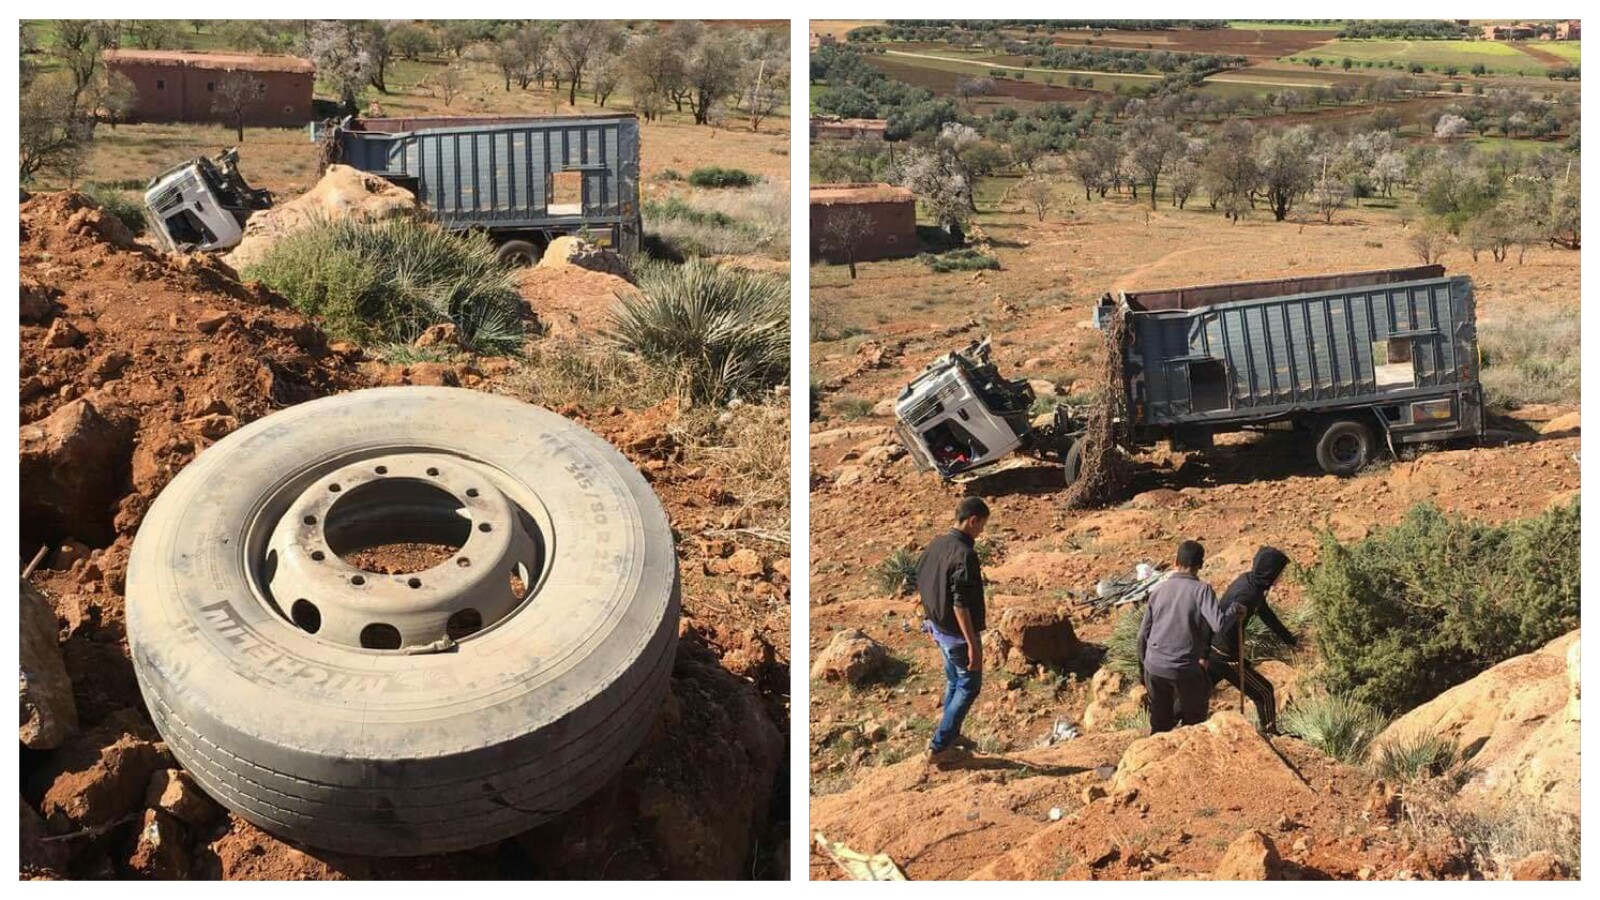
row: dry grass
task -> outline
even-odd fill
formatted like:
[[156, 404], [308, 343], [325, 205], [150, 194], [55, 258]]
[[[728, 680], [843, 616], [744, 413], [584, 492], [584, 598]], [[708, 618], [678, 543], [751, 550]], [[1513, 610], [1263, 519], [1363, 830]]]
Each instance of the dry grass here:
[[1529, 308], [1520, 316], [1490, 318], [1480, 323], [1479, 332], [1484, 366], [1481, 376], [1489, 404], [1509, 409], [1531, 404], [1578, 404], [1580, 395], [1580, 365], [1581, 319], [1576, 307], [1550, 306]]
[[1549, 851], [1570, 868], [1573, 879], [1581, 875], [1581, 825], [1578, 819], [1537, 803], [1519, 802], [1468, 802], [1456, 797], [1448, 785], [1424, 784], [1407, 787], [1405, 808], [1406, 824], [1424, 844], [1440, 845], [1452, 838], [1459, 839], [1468, 849], [1478, 870], [1493, 875], [1504, 875], [1513, 863], [1536, 851]]

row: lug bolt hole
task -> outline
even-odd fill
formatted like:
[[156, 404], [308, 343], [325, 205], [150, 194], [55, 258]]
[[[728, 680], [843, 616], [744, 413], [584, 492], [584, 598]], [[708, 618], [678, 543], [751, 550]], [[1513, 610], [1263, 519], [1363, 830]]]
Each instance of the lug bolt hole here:
[[470, 559], [466, 557], [461, 557], [457, 559], [457, 566], [463, 568], [470, 567], [471, 563]]
[[314, 515], [306, 515], [303, 520], [304, 524], [309, 525], [315, 525], [317, 522], [317, 517]]
[[468, 488], [465, 492], [466, 496], [470, 498], [475, 498], [479, 496], [479, 491], [475, 488]]
[[360, 586], [365, 584], [365, 578], [361, 575], [356, 575], [351, 577], [350, 582], [354, 585]]
[[429, 467], [431, 468], [426, 469], [426, 474], [432, 477], [437, 477], [440, 473], [438, 469], [433, 467]]
[[487, 522], [483, 522], [478, 525], [478, 530], [481, 532], [488, 532], [492, 531], [492, 525]]
[[422, 582], [420, 578], [413, 577], [407, 580], [408, 586], [413, 589], [417, 589], [422, 586]]
[[326, 554], [320, 550], [316, 550], [311, 553], [311, 558], [315, 561], [321, 562], [326, 558]]
[[328, 490], [331, 492], [336, 493], [341, 490], [341, 486], [337, 483], [333, 483], [328, 485]]
[[374, 468], [375, 473], [379, 475], [386, 475], [389, 471], [387, 467], [388, 466], [380, 465]]

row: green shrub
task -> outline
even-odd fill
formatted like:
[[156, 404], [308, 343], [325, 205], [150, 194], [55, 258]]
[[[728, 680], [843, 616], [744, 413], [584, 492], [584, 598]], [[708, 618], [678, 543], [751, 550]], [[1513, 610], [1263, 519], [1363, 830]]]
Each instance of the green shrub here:
[[1330, 756], [1352, 765], [1359, 765], [1366, 761], [1371, 744], [1387, 725], [1387, 720], [1379, 711], [1342, 694], [1316, 693], [1297, 698], [1285, 708], [1279, 720], [1279, 726], [1284, 733], [1296, 736]]
[[1446, 515], [1430, 503], [1412, 507], [1397, 525], [1355, 543], [1341, 543], [1330, 534], [1323, 534], [1318, 564], [1299, 573], [1316, 616], [1316, 636], [1325, 666], [1325, 686], [1392, 715], [1407, 710], [1509, 657], [1530, 652], [1579, 625], [1580, 508], [1577, 500], [1532, 518], [1499, 525], [1479, 524]]
[[1107, 640], [1103, 665], [1113, 671], [1137, 680], [1142, 675], [1137, 654], [1137, 644], [1143, 609], [1142, 605], [1129, 605], [1123, 609], [1114, 621], [1112, 630]]
[[847, 395], [839, 397], [833, 400], [831, 405], [834, 416], [846, 420], [860, 419], [870, 415], [874, 405], [873, 401], [867, 398]]
[[916, 552], [905, 548], [899, 548], [872, 569], [873, 579], [880, 590], [893, 595], [908, 595], [915, 589], [919, 556]]
[[720, 192], [689, 203], [679, 197], [645, 201], [642, 209], [647, 246], [654, 257], [678, 261], [697, 256], [738, 255], [759, 255], [786, 260], [789, 255], [789, 198], [786, 186], [767, 183], [750, 190]]
[[740, 393], [762, 391], [784, 382], [788, 370], [790, 345], [788, 280], [695, 259], [680, 265], [650, 260], [636, 270], [638, 290], [620, 298], [610, 336], [620, 345], [676, 379], [678, 394], [695, 403], [724, 404]]
[[960, 248], [938, 254], [924, 253], [918, 255], [918, 260], [929, 267], [934, 273], [943, 273], [959, 271], [996, 270], [1001, 268], [998, 258], [973, 248]]
[[714, 188], [728, 188], [749, 187], [760, 181], [759, 177], [743, 170], [718, 166], [705, 166], [694, 169], [687, 178], [688, 183], [697, 187]]
[[83, 193], [91, 199], [104, 210], [117, 218], [135, 235], [141, 234], [145, 229], [146, 223], [144, 215], [145, 209], [142, 198], [139, 194], [107, 185], [91, 184], [83, 188]]
[[324, 329], [334, 336], [370, 344], [410, 343], [430, 325], [452, 322], [463, 345], [480, 353], [502, 355], [517, 352], [523, 339], [521, 303], [513, 271], [496, 259], [494, 246], [482, 236], [456, 236], [430, 224], [406, 220], [383, 223], [365, 223], [342, 219], [322, 222], [280, 239], [259, 262], [244, 270], [245, 277], [260, 280], [304, 312], [321, 319]]

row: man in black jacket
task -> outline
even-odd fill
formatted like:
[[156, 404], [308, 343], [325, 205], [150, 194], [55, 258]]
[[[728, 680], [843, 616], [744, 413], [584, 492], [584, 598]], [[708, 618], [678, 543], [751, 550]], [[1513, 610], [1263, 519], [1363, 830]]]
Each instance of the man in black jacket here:
[[[1213, 686], [1225, 680], [1249, 697], [1257, 710], [1259, 727], [1265, 733], [1276, 734], [1276, 706], [1273, 684], [1245, 661], [1241, 680], [1238, 638], [1240, 625], [1213, 634], [1206, 668]], [[1238, 576], [1227, 589], [1222, 598], [1223, 607], [1236, 606], [1243, 608], [1240, 621], [1246, 625], [1251, 615], [1259, 615], [1264, 624], [1286, 645], [1292, 647], [1297, 643], [1295, 636], [1284, 626], [1267, 603], [1266, 595], [1279, 578], [1289, 562], [1288, 557], [1276, 548], [1263, 545], [1255, 555], [1251, 570]]]
[[956, 527], [930, 542], [918, 562], [917, 583], [925, 617], [924, 629], [939, 646], [944, 660], [947, 683], [941, 721], [929, 744], [928, 759], [935, 764], [945, 762], [956, 753], [963, 721], [982, 686], [982, 633], [986, 624], [982, 573], [974, 542], [985, 528], [991, 511], [981, 498], [969, 497], [962, 500], [956, 510]]

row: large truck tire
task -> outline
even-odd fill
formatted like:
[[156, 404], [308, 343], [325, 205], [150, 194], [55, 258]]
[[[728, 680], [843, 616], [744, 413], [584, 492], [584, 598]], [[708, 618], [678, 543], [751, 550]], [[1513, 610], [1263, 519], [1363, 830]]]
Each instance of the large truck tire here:
[[538, 264], [543, 257], [543, 249], [531, 242], [519, 240], [509, 240], [499, 246], [496, 252], [497, 259], [505, 265], [516, 267], [530, 267]]
[[1342, 477], [1353, 475], [1368, 464], [1373, 456], [1375, 445], [1372, 429], [1364, 423], [1349, 419], [1340, 419], [1329, 423], [1317, 438], [1315, 452], [1318, 464], [1326, 473]]
[[[673, 537], [663, 509], [642, 476], [611, 445], [556, 414], [503, 397], [450, 388], [400, 387], [358, 391], [296, 406], [245, 426], [205, 451], [162, 491], [136, 535], [126, 585], [128, 636], [141, 693], [170, 750], [208, 793], [243, 818], [281, 837], [328, 850], [376, 856], [419, 855], [475, 847], [518, 834], [573, 807], [612, 778], [641, 745], [662, 706], [676, 646], [680, 588]], [[442, 544], [450, 556], [421, 571], [400, 571], [354, 555], [364, 548]]]
[[1079, 437], [1069, 438], [1069, 443], [1066, 452], [1062, 455], [1064, 478], [1066, 485], [1070, 486], [1078, 480], [1081, 474], [1082, 467], [1083, 439]]

